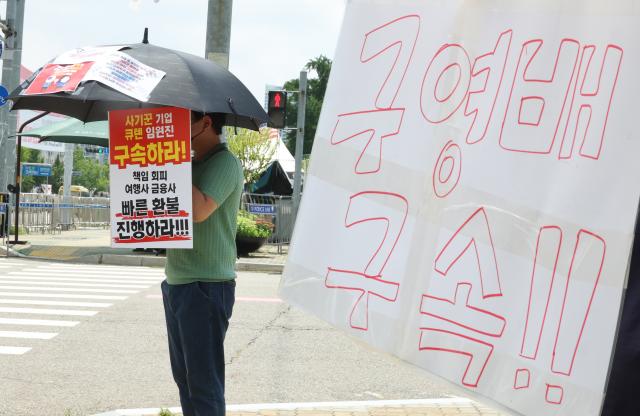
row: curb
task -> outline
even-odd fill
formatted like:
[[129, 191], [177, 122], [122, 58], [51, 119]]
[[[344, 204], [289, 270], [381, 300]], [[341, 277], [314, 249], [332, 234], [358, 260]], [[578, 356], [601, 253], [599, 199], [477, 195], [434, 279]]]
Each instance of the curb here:
[[[166, 257], [152, 256], [143, 256], [103, 253], [105, 254], [92, 254], [79, 257], [75, 257], [70, 259], [46, 258], [26, 255], [14, 249], [9, 249], [9, 255], [20, 258], [29, 258], [41, 260], [58, 261], [63, 261], [71, 263], [86, 264], [96, 264], [126, 266], [143, 267], [153, 267], [164, 268], [166, 261]], [[271, 273], [276, 273], [281, 274], [284, 268], [284, 264], [280, 264], [257, 262], [237, 261], [235, 267], [236, 271]], [[0, 255], [6, 255], [6, 249], [0, 246]]]
[[[460, 408], [476, 410], [473, 400], [460, 397], [452, 397], [452, 398], [430, 399], [396, 400], [356, 401], [330, 402], [286, 403], [273, 403], [230, 405], [226, 405], [226, 412], [254, 413], [262, 411], [292, 411], [299, 410], [338, 411], [348, 412], [353, 411], [365, 411], [369, 409], [416, 407], [444, 410], [448, 408], [456, 408], [455, 414], [460, 415]], [[139, 409], [119, 409], [93, 415], [94, 416], [156, 416], [162, 408], [141, 408]], [[174, 413], [183, 414], [180, 406], [164, 408]]]

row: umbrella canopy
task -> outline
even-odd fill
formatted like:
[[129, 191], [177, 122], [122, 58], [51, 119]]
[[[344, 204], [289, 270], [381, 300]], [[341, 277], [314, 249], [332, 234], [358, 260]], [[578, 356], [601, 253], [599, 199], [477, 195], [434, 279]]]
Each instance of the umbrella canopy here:
[[82, 81], [74, 91], [31, 95], [25, 95], [25, 91], [34, 80], [41, 69], [12, 92], [9, 98], [13, 101], [12, 110], [27, 109], [56, 112], [85, 121], [106, 120], [108, 111], [119, 109], [165, 106], [181, 107], [208, 113], [212, 112], [226, 114], [225, 124], [256, 130], [269, 119], [267, 114], [249, 90], [228, 70], [206, 59], [179, 51], [167, 49], [149, 44], [141, 43], [121, 47], [120, 52], [152, 68], [166, 72], [166, 74], [151, 92], [148, 100], [143, 102], [95, 80]]
[[84, 123], [82, 121], [72, 118], [17, 134], [17, 136], [26, 136], [39, 138], [42, 141], [51, 141], [67, 143], [85, 144], [108, 147], [109, 143], [109, 129], [107, 121], [99, 121]]

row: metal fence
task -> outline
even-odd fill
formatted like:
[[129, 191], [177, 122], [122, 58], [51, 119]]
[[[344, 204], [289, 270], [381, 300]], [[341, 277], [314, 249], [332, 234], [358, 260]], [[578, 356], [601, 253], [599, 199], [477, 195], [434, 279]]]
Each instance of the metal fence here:
[[5, 246], [6, 251], [5, 252], [8, 257], [9, 252], [8, 248], [9, 240], [9, 220], [11, 216], [11, 207], [9, 203], [0, 202], [0, 243]]
[[292, 197], [288, 196], [243, 193], [241, 208], [266, 220], [270, 220], [274, 224], [274, 229], [267, 243], [276, 244], [280, 249], [282, 244], [289, 244], [293, 231], [295, 220]]
[[[27, 232], [51, 232], [81, 228], [109, 228], [109, 198], [77, 197], [65, 197], [57, 195], [29, 194], [22, 194], [21, 197], [18, 224]], [[14, 217], [11, 222], [13, 224]]]
[[[39, 232], [43, 233], [82, 228], [108, 228], [110, 223], [109, 198], [97, 197], [66, 197], [55, 195], [33, 194], [21, 194], [21, 198], [18, 225], [28, 233]], [[282, 244], [289, 244], [293, 231], [295, 220], [295, 215], [291, 196], [270, 195], [243, 193], [241, 203], [241, 208], [270, 222], [274, 225], [274, 230], [267, 243], [278, 245], [280, 250]], [[6, 203], [0, 203], [0, 223], [6, 228], [0, 234], [4, 239], [14, 222], [15, 208], [11, 205]]]

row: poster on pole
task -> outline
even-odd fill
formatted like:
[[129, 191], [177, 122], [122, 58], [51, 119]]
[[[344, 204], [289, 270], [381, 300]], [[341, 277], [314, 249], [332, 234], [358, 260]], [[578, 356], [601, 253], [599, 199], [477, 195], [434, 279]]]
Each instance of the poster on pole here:
[[469, 394], [520, 415], [551, 416], [600, 415], [627, 273], [640, 192], [640, 139], [634, 115], [640, 88], [639, 10], [635, 2], [565, 1], [519, 1], [353, 0], [348, 3], [305, 181], [303, 197], [280, 289], [283, 299], [316, 315], [349, 334], [466, 389]]
[[110, 196], [111, 242], [111, 247], [152, 248], [192, 248], [192, 209], [190, 123], [190, 113], [187, 109], [171, 107], [109, 111]]

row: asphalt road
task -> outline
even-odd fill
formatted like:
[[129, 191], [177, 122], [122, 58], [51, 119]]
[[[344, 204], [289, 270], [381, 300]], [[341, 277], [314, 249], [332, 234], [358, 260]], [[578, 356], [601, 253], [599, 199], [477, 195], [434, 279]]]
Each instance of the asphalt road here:
[[[162, 279], [162, 269], [152, 269], [76, 265], [0, 258], [0, 415], [14, 416], [89, 415], [119, 408], [170, 407], [179, 405], [178, 395], [170, 374], [163, 313], [159, 284]], [[237, 301], [226, 343], [227, 379], [227, 404], [304, 402], [393, 399], [414, 399], [451, 396], [451, 389], [418, 370], [390, 356], [375, 351], [315, 318], [288, 306], [277, 299], [278, 274], [240, 273], [236, 293]], [[39, 320], [29, 324], [15, 319]], [[42, 320], [68, 326], [52, 326]], [[73, 327], [60, 322], [78, 322]], [[42, 338], [15, 338], [29, 336]]]

